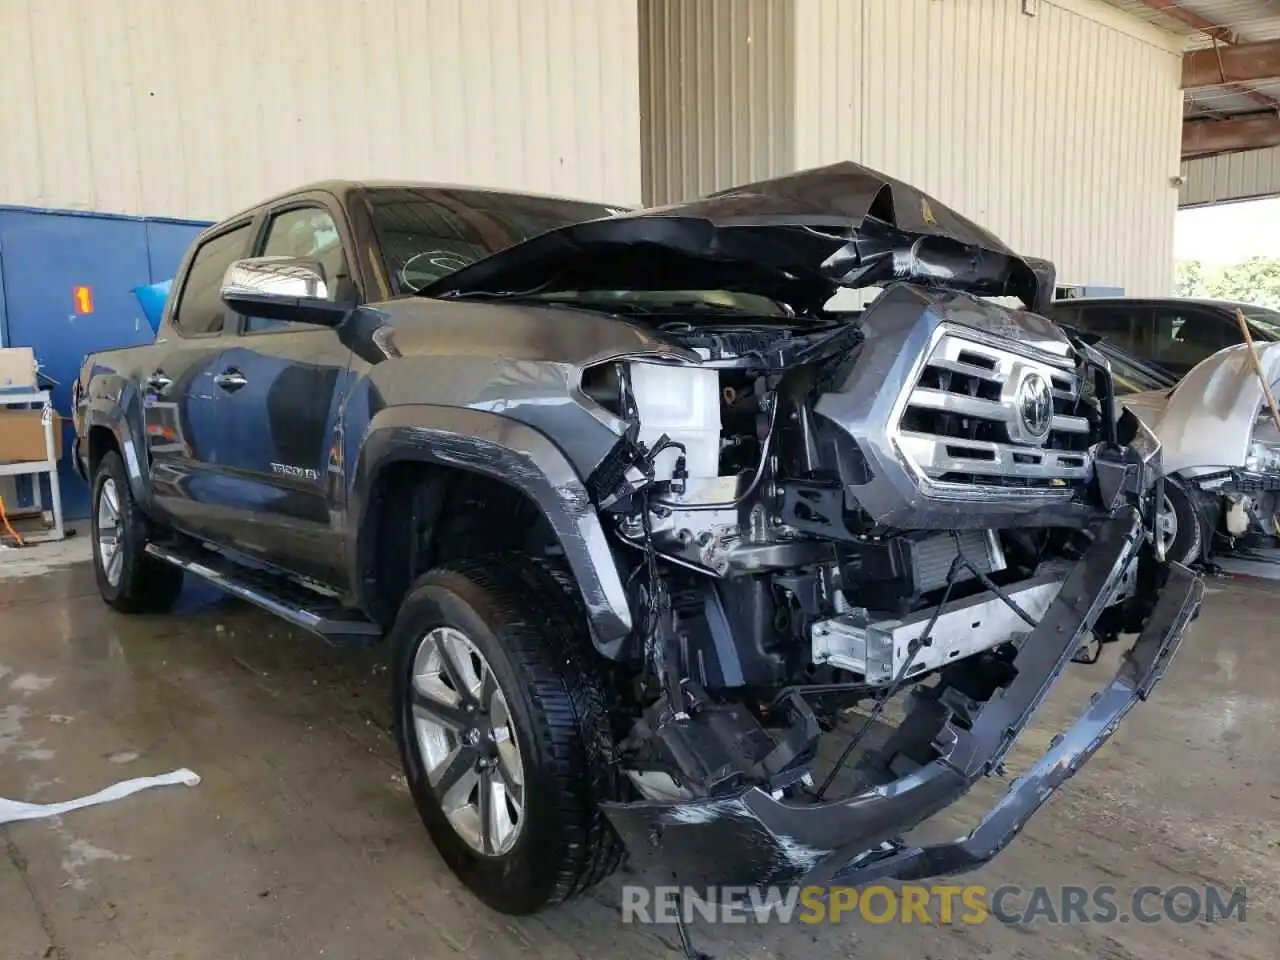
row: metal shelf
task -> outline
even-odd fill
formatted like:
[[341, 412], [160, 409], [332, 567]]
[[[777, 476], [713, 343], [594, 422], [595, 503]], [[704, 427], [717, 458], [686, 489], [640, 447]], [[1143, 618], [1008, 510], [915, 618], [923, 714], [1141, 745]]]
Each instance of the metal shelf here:
[[54, 527], [50, 535], [39, 539], [61, 540], [65, 535], [56, 451], [56, 419], [53, 415], [50, 392], [44, 391], [0, 392], [0, 407], [30, 407], [36, 404], [44, 414], [43, 423], [47, 459], [43, 461], [24, 461], [9, 463], [0, 463], [0, 477], [33, 476], [32, 488], [35, 508], [43, 514], [44, 508], [39, 475], [47, 475], [49, 479]]
[[53, 462], [29, 461], [8, 463], [0, 463], [0, 476], [12, 476], [49, 473], [57, 472], [57, 464]]
[[48, 403], [51, 394], [47, 391], [24, 391], [20, 392], [0, 391], [0, 406], [43, 404]]

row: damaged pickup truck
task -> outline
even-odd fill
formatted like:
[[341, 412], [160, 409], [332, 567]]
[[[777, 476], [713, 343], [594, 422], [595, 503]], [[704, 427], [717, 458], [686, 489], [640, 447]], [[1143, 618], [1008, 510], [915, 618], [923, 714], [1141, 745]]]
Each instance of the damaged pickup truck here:
[[[958, 873], [992, 858], [1160, 680], [1201, 602], [1201, 580], [1159, 554], [1153, 532], [1160, 491], [1160, 448], [1133, 416], [1118, 412], [1106, 362], [1039, 315], [1055, 289], [1052, 265], [1017, 256], [989, 233], [912, 187], [848, 162], [637, 212], [532, 196], [408, 184], [320, 184], [274, 200], [210, 228], [186, 256], [155, 344], [89, 355], [77, 384], [78, 462], [93, 486], [93, 539], [99, 588], [119, 611], [167, 610], [189, 571], [335, 642], [389, 641], [398, 743], [415, 803], [443, 858], [482, 901], [521, 914], [556, 904], [608, 875], [625, 851], [688, 884], [844, 883]], [[1114, 677], [967, 836], [943, 844], [912, 844], [907, 832], [993, 773], [1092, 631], [1137, 634]], [[842, 289], [882, 288], [864, 311], [835, 312], [827, 305]], [[863, 732], [901, 712], [901, 723], [873, 745]]]

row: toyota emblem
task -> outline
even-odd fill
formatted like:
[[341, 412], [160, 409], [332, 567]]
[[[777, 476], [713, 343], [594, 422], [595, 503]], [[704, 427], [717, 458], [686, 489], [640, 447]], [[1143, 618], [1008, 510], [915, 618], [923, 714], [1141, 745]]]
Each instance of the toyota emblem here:
[[1038, 442], [1042, 441], [1049, 435], [1053, 414], [1053, 400], [1051, 388], [1046, 379], [1037, 373], [1028, 373], [1021, 382], [1016, 393], [1016, 409], [1023, 429], [1028, 437]]

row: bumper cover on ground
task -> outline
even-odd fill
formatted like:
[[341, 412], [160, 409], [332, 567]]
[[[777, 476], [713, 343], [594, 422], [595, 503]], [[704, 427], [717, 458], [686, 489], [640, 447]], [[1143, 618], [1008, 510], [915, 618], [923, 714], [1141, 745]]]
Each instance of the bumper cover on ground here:
[[640, 868], [653, 867], [678, 883], [697, 887], [805, 883], [857, 885], [881, 878], [913, 879], [964, 872], [991, 859], [1016, 836], [1037, 808], [1109, 738], [1125, 714], [1158, 683], [1200, 604], [1204, 588], [1199, 576], [1174, 563], [1151, 616], [1114, 677], [1026, 775], [1016, 780], [970, 834], [952, 842], [914, 847], [898, 839], [908, 830], [959, 799], [979, 778], [995, 770], [1071, 660], [1109, 600], [1142, 535], [1136, 512], [1109, 521], [1085, 557], [1074, 567], [1049, 610], [1020, 647], [1014, 660], [1017, 677], [974, 711], [966, 725], [948, 721], [933, 740], [938, 757], [894, 781], [843, 800], [809, 804], [777, 799], [756, 787], [728, 797], [684, 802], [640, 802], [607, 805], [607, 813]]

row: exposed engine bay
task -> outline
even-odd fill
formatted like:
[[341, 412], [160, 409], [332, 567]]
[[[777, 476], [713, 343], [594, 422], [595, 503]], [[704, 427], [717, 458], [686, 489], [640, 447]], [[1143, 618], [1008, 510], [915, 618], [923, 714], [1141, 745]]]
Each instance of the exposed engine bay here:
[[998, 677], [1011, 646], [1041, 619], [1105, 513], [1095, 491], [1094, 448], [1105, 440], [1110, 386], [1105, 364], [1095, 364], [1044, 318], [966, 294], [903, 284], [890, 287], [864, 314], [819, 324], [808, 318], [648, 315], [643, 319], [694, 360], [665, 362], [618, 360], [589, 369], [582, 383], [588, 396], [633, 425], [628, 437], [594, 479], [598, 506], [613, 519], [618, 540], [636, 552], [627, 582], [638, 625], [632, 657], [642, 661], [648, 705], [623, 745], [624, 768], [642, 794], [652, 799], [698, 798], [750, 784], [807, 791], [816, 739], [846, 708], [882, 699], [943, 671]]

